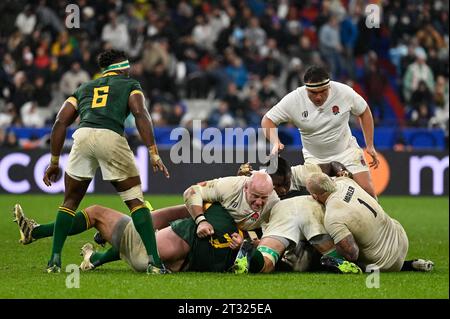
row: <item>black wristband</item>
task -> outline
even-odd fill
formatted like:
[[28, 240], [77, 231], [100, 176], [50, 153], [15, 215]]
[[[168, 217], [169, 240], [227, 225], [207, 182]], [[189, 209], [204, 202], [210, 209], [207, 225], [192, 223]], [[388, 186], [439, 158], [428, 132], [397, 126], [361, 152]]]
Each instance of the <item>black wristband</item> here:
[[201, 223], [202, 221], [206, 221], [206, 216], [205, 218], [204, 214], [199, 214], [201, 215], [196, 216], [194, 220], [194, 221], [197, 225]]

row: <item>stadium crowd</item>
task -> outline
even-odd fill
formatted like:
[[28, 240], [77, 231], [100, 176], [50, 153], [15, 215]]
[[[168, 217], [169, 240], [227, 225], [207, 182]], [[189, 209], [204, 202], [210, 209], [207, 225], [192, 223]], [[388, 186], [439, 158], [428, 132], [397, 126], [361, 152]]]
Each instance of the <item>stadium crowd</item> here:
[[[131, 75], [140, 82], [147, 98], [149, 109], [155, 126], [189, 126], [193, 118], [189, 115], [188, 100], [205, 98], [215, 105], [207, 117], [207, 125], [219, 127], [260, 126], [262, 116], [285, 94], [302, 84], [304, 70], [311, 64], [328, 66], [334, 80], [349, 84], [368, 101], [377, 125], [387, 125], [443, 128], [448, 140], [449, 68], [448, 1], [405, 1], [397, 0], [382, 2], [380, 27], [368, 28], [365, 8], [374, 1], [351, 0], [265, 1], [255, 0], [185, 1], [115, 0], [101, 1], [79, 0], [80, 28], [67, 28], [66, 21], [71, 12], [65, 12], [69, 2], [60, 0], [36, 1], [2, 1], [0, 27], [0, 145], [17, 146], [17, 139], [9, 128], [13, 126], [38, 128], [51, 125], [61, 104], [82, 83], [100, 75], [95, 59], [100, 51], [110, 48], [123, 50], [128, 54], [131, 65]], [[27, 147], [41, 146], [40, 142], [30, 142]]]

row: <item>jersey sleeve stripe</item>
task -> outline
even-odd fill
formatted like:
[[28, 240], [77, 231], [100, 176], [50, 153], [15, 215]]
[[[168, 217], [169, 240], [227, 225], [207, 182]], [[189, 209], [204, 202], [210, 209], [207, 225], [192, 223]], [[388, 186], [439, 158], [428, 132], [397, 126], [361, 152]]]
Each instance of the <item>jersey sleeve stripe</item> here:
[[135, 90], [131, 91], [131, 92], [129, 96], [136, 94], [140, 94], [144, 95], [142, 91], [140, 90]]
[[65, 102], [68, 102], [74, 106], [75, 108], [76, 109], [77, 109], [78, 103], [77, 104], [77, 99], [75, 97], [71, 96], [65, 100], [67, 101]]

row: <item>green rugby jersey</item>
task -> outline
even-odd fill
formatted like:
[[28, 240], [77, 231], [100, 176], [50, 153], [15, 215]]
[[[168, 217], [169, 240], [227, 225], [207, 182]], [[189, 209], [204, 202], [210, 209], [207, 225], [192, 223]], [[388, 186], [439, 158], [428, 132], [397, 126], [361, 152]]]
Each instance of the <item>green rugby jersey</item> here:
[[68, 100], [72, 104], [75, 106], [80, 117], [79, 127], [106, 128], [123, 135], [124, 129], [124, 122], [130, 112], [128, 105], [129, 96], [137, 93], [142, 95], [142, 89], [138, 81], [115, 72], [108, 72], [101, 77], [82, 84]]

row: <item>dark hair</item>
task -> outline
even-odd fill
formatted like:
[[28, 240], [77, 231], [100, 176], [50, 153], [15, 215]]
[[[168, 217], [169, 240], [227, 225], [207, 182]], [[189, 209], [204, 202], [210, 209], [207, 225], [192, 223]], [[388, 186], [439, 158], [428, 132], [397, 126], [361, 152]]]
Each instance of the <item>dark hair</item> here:
[[[287, 160], [279, 156], [278, 159], [278, 164], [276, 172], [272, 174], [268, 174], [271, 176], [275, 176], [284, 177], [291, 174], [291, 167]], [[262, 166], [264, 166], [269, 167], [270, 163], [270, 161], [269, 161]]]
[[112, 64], [119, 62], [120, 62], [127, 59], [127, 54], [123, 51], [111, 49], [103, 52], [99, 54], [97, 61], [100, 68], [105, 68]]
[[309, 67], [306, 71], [304, 75], [304, 83], [311, 83], [320, 82], [330, 78], [329, 72], [323, 67], [322, 67], [314, 65]]

